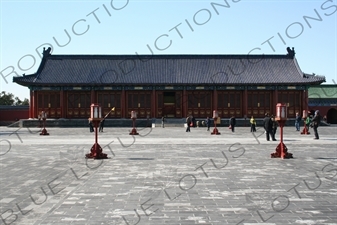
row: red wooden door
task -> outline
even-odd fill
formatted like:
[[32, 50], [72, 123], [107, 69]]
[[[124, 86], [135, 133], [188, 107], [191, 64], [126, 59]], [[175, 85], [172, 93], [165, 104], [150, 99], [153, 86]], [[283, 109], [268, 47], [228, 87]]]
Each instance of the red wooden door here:
[[[102, 91], [97, 93], [98, 99], [98, 103], [102, 108], [102, 116], [104, 116], [108, 114], [110, 112], [110, 113], [109, 116], [106, 118], [121, 118], [121, 94], [120, 92]], [[114, 106], [115, 108], [115, 110], [111, 112], [110, 111]]]
[[302, 114], [302, 110], [301, 112], [302, 106], [302, 100], [301, 102], [302, 96], [300, 91], [279, 91], [278, 94], [278, 102], [281, 103], [286, 103], [287, 107], [287, 114], [288, 118], [295, 118], [296, 116], [296, 112], [298, 112], [301, 116]]
[[197, 118], [202, 118], [211, 117], [212, 115], [212, 92], [208, 91], [191, 91], [187, 92], [187, 114], [193, 116]]
[[90, 113], [91, 97], [91, 93], [89, 92], [77, 92], [73, 91], [75, 92], [68, 92], [67, 97], [67, 118], [90, 118]]
[[128, 91], [127, 94], [127, 117], [130, 118], [131, 116], [131, 111], [136, 111], [137, 113], [137, 118], [146, 118], [151, 115], [151, 92], [137, 91]]
[[242, 112], [243, 114], [242, 99], [242, 92], [240, 91], [219, 91], [218, 94], [218, 105], [217, 109], [220, 117], [223, 118], [229, 118], [232, 116], [239, 117], [243, 117]]
[[271, 92], [269, 91], [248, 91], [248, 105], [247, 109], [248, 117], [249, 119], [252, 115], [256, 118], [263, 118], [265, 115], [265, 113], [270, 113], [272, 112], [271, 107]]
[[[47, 118], [60, 118], [61, 116], [60, 97], [60, 93], [58, 92], [48, 92], [44, 91], [46, 92], [39, 92], [37, 96], [38, 96], [38, 110], [37, 114], [41, 113], [41, 111], [45, 111], [47, 114]], [[38, 116], [36, 115], [35, 115], [36, 117]]]
[[181, 118], [182, 116], [182, 92], [180, 91], [172, 91], [164, 92], [160, 91], [158, 92], [157, 93], [157, 102], [156, 117], [159, 118], [163, 116], [170, 118]]

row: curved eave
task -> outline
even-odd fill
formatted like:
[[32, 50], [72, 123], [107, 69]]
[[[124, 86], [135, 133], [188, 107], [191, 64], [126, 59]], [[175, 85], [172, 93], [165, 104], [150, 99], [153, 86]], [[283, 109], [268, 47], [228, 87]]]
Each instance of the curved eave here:
[[13, 82], [23, 86], [27, 86], [26, 87], [30, 86], [34, 84], [34, 79], [36, 78], [36, 74], [31, 74], [33, 75], [29, 75], [18, 77], [13, 77]]

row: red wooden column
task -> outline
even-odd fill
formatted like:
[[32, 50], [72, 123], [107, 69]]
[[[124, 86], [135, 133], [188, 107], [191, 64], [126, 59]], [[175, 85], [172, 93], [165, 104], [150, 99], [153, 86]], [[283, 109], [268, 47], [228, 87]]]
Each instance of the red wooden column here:
[[31, 89], [30, 92], [30, 97], [29, 112], [29, 118], [33, 118], [33, 105], [34, 97], [34, 93]]
[[309, 95], [308, 89], [306, 89], [306, 93], [305, 97], [306, 107], [308, 111], [309, 109], [309, 104], [308, 93]]
[[183, 91], [182, 102], [183, 106], [182, 104], [182, 109], [183, 113], [182, 111], [182, 115], [185, 119], [188, 115], [187, 114], [187, 107], [188, 103], [187, 98], [188, 98], [186, 88], [185, 90], [186, 86]]
[[65, 118], [65, 104], [66, 106], [64, 96], [64, 92], [62, 89], [60, 92], [60, 105], [61, 113], [60, 117], [63, 118]]
[[124, 89], [124, 87], [121, 94], [121, 118], [126, 118], [126, 93]]
[[272, 108], [273, 112], [272, 110], [273, 115], [274, 115], [277, 113], [273, 111], [275, 110], [277, 103], [278, 105], [278, 92], [277, 87], [274, 88], [276, 88], [273, 92], [274, 96], [273, 97], [273, 103]]
[[32, 117], [35, 118], [37, 117], [39, 112], [38, 111], [38, 93], [37, 91], [33, 91], [33, 95], [32, 110]]
[[243, 97], [243, 115], [246, 115], [248, 119], [249, 117], [250, 119], [250, 115], [248, 115], [248, 92], [247, 87], [245, 87]]
[[157, 107], [156, 100], [156, 93], [155, 89], [152, 90], [151, 99], [151, 115], [149, 115], [153, 118], [157, 117], [156, 116]]
[[302, 92], [303, 98], [302, 97], [303, 100], [303, 110], [309, 111], [308, 110], [308, 89], [307, 88]]
[[96, 95], [96, 94], [95, 90], [91, 90], [91, 103], [96, 103], [96, 98], [97, 100]]

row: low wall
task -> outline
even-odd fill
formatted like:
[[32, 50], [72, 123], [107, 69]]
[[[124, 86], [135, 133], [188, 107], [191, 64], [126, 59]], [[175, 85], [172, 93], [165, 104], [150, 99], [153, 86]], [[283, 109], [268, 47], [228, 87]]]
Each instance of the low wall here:
[[[46, 119], [46, 127], [88, 127], [88, 119]], [[132, 127], [132, 119], [106, 119], [103, 127]], [[157, 119], [153, 118], [154, 119], [136, 119], [136, 127], [161, 127], [161, 119]], [[40, 127], [40, 121], [36, 119], [24, 119], [16, 122], [8, 126], [11, 127]], [[165, 119], [165, 127], [184, 127], [185, 119]], [[240, 119], [236, 119], [237, 127], [250, 127], [249, 120]], [[218, 127], [229, 127], [229, 119], [222, 119], [221, 124], [217, 124]], [[256, 119], [257, 127], [263, 127], [263, 119]], [[286, 121], [286, 126], [294, 126], [294, 119], [290, 119]], [[199, 126], [202, 127], [203, 119], [196, 119], [196, 121], [199, 121]], [[211, 120], [212, 126], [213, 128], [213, 120]], [[302, 120], [301, 126], [303, 126], [303, 122]]]
[[21, 119], [25, 119], [29, 117], [29, 106], [14, 106], [0, 105], [0, 126], [8, 126], [8, 125], [20, 120]]

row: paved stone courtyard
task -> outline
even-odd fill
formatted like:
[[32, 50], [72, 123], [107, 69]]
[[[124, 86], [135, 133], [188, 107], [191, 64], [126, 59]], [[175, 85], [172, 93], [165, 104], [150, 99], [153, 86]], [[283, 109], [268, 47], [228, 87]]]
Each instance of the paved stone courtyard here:
[[[337, 224], [337, 127], [319, 127], [320, 140], [313, 140], [313, 134], [301, 135], [292, 127], [285, 127], [284, 141], [290, 152], [294, 154], [294, 159], [280, 159], [270, 158], [279, 141], [265, 141], [265, 135], [260, 127], [255, 134], [250, 133], [250, 128], [244, 127], [237, 128], [235, 133], [224, 127], [218, 128], [222, 135], [214, 136], [204, 128], [192, 128], [190, 133], [185, 132], [185, 128], [172, 127], [166, 128], [140, 128], [138, 137], [129, 135], [130, 128], [105, 128], [103, 133], [99, 133], [99, 143], [110, 158], [105, 160], [85, 160], [84, 155], [88, 153], [94, 142], [94, 134], [89, 132], [89, 128], [47, 128], [51, 136], [39, 136], [39, 128], [14, 128], [0, 127], [0, 169], [0, 208], [1, 224], [123, 224], [127, 225], [142, 224], [178, 224], [182, 225], [193, 224], [273, 225], [294, 224]], [[276, 138], [279, 140], [279, 128]]]

